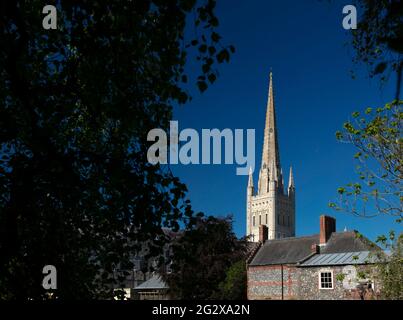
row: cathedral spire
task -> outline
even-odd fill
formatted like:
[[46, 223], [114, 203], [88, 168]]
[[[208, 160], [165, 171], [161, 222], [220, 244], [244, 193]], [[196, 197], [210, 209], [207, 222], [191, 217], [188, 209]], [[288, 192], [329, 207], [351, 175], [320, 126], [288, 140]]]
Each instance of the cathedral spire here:
[[264, 140], [262, 156], [262, 167], [264, 162], [268, 166], [270, 166], [273, 159], [278, 170], [280, 166], [280, 161], [279, 156], [276, 121], [274, 101], [273, 80], [273, 76], [271, 71], [270, 76], [268, 98], [266, 114], [265, 126], [264, 135]]
[[262, 155], [262, 162], [259, 170], [256, 194], [253, 185], [253, 170], [250, 170], [247, 191], [246, 214], [246, 234], [251, 236], [252, 241], [257, 241], [261, 225], [268, 227], [268, 239], [275, 239], [295, 236], [295, 191], [293, 173], [291, 168], [288, 183], [288, 192], [284, 190], [286, 186], [284, 182], [285, 175], [281, 168], [280, 162], [274, 101], [273, 76], [270, 70], [266, 115], [265, 120], [264, 137]]
[[[279, 173], [280, 167], [280, 162], [277, 132], [275, 110], [274, 101], [273, 78], [272, 72], [270, 72], [269, 81], [269, 86], [267, 106], [265, 123], [264, 136], [262, 155], [261, 169], [263, 172], [265, 168], [271, 168], [273, 162], [274, 163], [276, 172], [273, 172], [277, 178], [281, 174]], [[266, 185], [259, 180], [259, 186]], [[258, 178], [263, 179], [268, 178], [263, 175]], [[263, 190], [260, 190], [259, 193], [264, 192]]]

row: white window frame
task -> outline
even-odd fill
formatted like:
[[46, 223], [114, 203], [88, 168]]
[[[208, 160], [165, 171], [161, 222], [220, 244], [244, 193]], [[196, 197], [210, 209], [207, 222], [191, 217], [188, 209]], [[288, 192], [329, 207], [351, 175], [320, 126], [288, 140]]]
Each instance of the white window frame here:
[[[334, 282], [334, 277], [333, 270], [327, 269], [320, 269], [318, 273], [318, 286], [320, 290], [333, 290], [334, 288], [335, 283]], [[321, 283], [322, 273], [330, 273], [331, 275], [331, 287], [327, 288], [322, 287], [322, 281]]]

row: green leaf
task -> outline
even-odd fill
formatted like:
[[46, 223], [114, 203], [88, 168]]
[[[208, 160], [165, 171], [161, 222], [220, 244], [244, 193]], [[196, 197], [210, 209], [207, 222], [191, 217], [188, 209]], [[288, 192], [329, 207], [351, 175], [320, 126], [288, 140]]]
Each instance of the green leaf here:
[[225, 62], [223, 61], [229, 62], [230, 56], [230, 55], [227, 49], [224, 49], [222, 50], [218, 53], [216, 57], [217, 57], [217, 61], [220, 63]]
[[212, 32], [211, 37], [212, 41], [214, 42], [218, 42], [221, 38], [221, 37], [218, 33], [214, 32]]
[[208, 80], [211, 82], [209, 83], [214, 83], [216, 79], [216, 75], [212, 73], [208, 75]]
[[374, 75], [380, 74], [384, 72], [387, 66], [387, 63], [383, 62], [382, 62], [378, 64], [377, 65], [374, 70]]
[[208, 86], [205, 81], [198, 81], [197, 83], [198, 89], [199, 87], [200, 92], [204, 92], [207, 88]]
[[341, 187], [337, 189], [337, 191], [340, 195], [341, 194], [345, 193], [345, 188]]
[[210, 55], [214, 55], [216, 52], [216, 48], [213, 46], [209, 46], [208, 49]]
[[384, 243], [388, 240], [387, 239], [385, 235], [381, 235], [377, 237], [376, 242], [379, 243]]

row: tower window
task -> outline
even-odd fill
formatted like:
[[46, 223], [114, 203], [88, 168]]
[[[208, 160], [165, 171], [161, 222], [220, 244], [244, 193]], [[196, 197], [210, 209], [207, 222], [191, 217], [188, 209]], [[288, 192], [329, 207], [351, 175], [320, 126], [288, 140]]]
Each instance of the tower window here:
[[253, 226], [255, 226], [255, 216], [253, 216]]
[[265, 221], [267, 225], [268, 223], [268, 214], [265, 215], [265, 220], [267, 221]]
[[259, 215], [259, 225], [261, 225], [261, 215]]

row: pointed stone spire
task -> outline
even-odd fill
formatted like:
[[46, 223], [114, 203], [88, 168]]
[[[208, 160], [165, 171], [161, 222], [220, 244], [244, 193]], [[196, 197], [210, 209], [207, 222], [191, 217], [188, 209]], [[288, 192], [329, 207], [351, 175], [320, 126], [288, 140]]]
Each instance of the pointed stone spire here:
[[252, 167], [250, 167], [249, 170], [249, 176], [248, 183], [248, 187], [253, 187], [253, 174]]
[[292, 166], [290, 166], [289, 180], [289, 184], [288, 186], [289, 190], [291, 188], [295, 188], [294, 179], [293, 175]]
[[[265, 124], [263, 145], [262, 156], [261, 168], [270, 168], [270, 171], [272, 171], [276, 178], [275, 177], [276, 182], [280, 172], [280, 162], [277, 132], [275, 110], [274, 101], [273, 78], [272, 72], [270, 72], [270, 77], [269, 85], [267, 106]], [[268, 179], [263, 174], [259, 176], [259, 180], [262, 179]], [[259, 186], [266, 185], [260, 181], [259, 182]], [[264, 193], [263, 189], [258, 191], [260, 194]], [[271, 170], [272, 163], [274, 163], [274, 170]]]
[[274, 100], [273, 79], [272, 72], [270, 72], [270, 76], [268, 97], [266, 115], [264, 135], [264, 140], [262, 156], [262, 166], [264, 162], [268, 167], [274, 159], [276, 167], [280, 169], [280, 163], [278, 143], [275, 111]]

